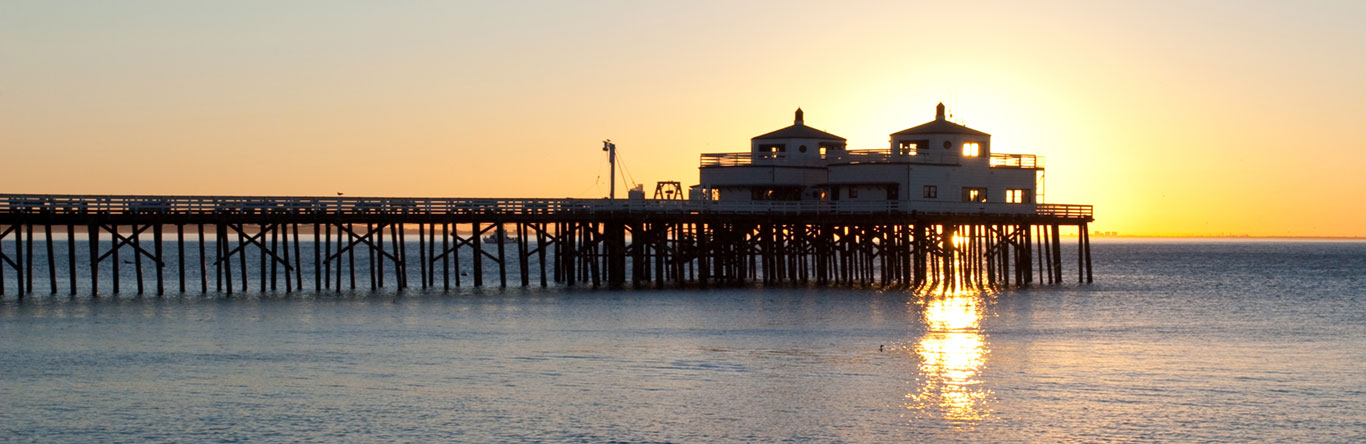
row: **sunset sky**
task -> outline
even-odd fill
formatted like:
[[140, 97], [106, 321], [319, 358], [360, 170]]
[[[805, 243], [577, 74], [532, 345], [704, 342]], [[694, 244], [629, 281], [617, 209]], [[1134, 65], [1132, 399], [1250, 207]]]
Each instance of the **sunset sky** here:
[[957, 121], [993, 135], [993, 152], [1042, 154], [1048, 161], [1046, 202], [1095, 204], [1098, 230], [1124, 234], [1366, 236], [1366, 34], [1366, 1], [1093, 2], [565, 1], [561, 2], [349, 1], [0, 1], [0, 193], [321, 195], [471, 197], [603, 197], [608, 185], [601, 139], [615, 140], [629, 174], [651, 191], [658, 180], [696, 184], [699, 153], [747, 151], [749, 138], [791, 124], [793, 109], [803, 107], [807, 124], [848, 138], [850, 148], [886, 148], [889, 134], [933, 119], [935, 103], [944, 102]]

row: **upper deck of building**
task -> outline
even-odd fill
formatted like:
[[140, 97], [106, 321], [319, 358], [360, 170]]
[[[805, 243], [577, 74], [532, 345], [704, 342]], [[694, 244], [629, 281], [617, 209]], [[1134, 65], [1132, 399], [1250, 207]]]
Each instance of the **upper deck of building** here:
[[[757, 153], [747, 152], [717, 153], [705, 153], [700, 155], [699, 168], [758, 166], [826, 167], [836, 165], [869, 164], [884, 163], [888, 164], [899, 163], [930, 165], [959, 166], [962, 161], [962, 157], [951, 153], [933, 152], [895, 153], [890, 148], [882, 149], [842, 150], [819, 153], [813, 156], [790, 156], [784, 153], [770, 152]], [[988, 159], [989, 168], [1045, 169], [1045, 157], [1031, 154], [991, 153]]]

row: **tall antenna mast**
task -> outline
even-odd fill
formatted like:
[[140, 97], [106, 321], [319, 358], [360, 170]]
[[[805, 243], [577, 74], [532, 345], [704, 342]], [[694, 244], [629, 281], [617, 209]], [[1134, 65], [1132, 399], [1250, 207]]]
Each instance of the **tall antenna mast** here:
[[603, 141], [603, 146], [602, 150], [609, 153], [609, 162], [610, 166], [609, 175], [609, 199], [615, 199], [615, 144], [610, 141], [609, 139]]

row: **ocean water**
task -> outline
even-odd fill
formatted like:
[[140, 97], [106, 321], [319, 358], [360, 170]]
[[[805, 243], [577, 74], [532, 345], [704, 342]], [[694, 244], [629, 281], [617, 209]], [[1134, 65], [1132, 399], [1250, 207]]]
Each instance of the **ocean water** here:
[[1124, 241], [1098, 239], [1094, 245], [1096, 283], [1004, 290], [913, 293], [904, 290], [807, 288], [654, 290], [516, 287], [449, 290], [368, 290], [338, 292], [259, 293], [254, 277], [246, 294], [135, 294], [126, 268], [121, 294], [96, 297], [46, 294], [47, 276], [40, 273], [35, 294], [18, 301], [11, 272], [8, 292], [0, 302], [0, 442], [1009, 442], [1364, 442], [1366, 430], [1366, 242]]

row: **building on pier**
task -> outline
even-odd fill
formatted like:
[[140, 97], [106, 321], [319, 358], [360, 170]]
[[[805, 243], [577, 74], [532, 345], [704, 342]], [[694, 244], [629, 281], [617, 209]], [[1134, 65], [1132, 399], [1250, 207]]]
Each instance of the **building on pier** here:
[[890, 147], [883, 149], [848, 150], [845, 138], [807, 126], [801, 108], [796, 111], [793, 125], [752, 138], [749, 153], [703, 153], [700, 164], [700, 187], [717, 191], [719, 200], [731, 202], [760, 201], [894, 201], [900, 209], [953, 212], [1034, 213], [1042, 197], [1044, 164], [1041, 157], [1033, 155], [992, 153], [989, 134], [949, 121], [946, 117], [944, 104], [940, 103], [933, 121], [890, 134]]

